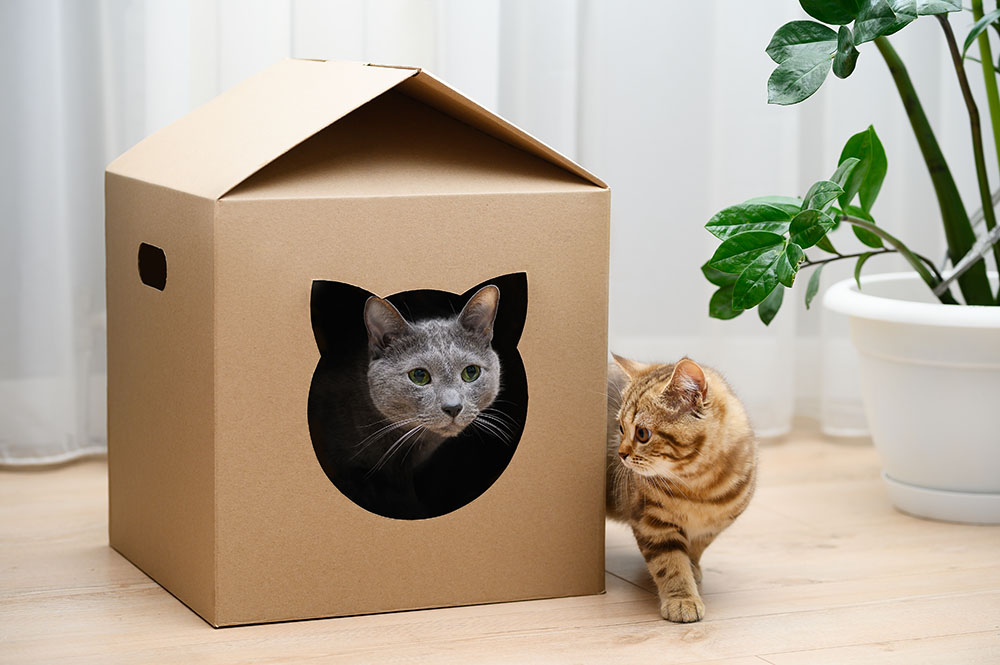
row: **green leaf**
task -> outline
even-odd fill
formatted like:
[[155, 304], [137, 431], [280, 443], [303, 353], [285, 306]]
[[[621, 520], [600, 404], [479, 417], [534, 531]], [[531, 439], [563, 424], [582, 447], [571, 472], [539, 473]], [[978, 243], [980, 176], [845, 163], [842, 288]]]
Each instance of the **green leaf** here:
[[921, 16], [941, 14], [951, 12], [961, 11], [962, 7], [961, 0], [916, 0], [917, 14]]
[[860, 280], [860, 276], [861, 270], [866, 261], [874, 254], [871, 251], [866, 253], [861, 255], [856, 263], [854, 271], [854, 277], [856, 281], [859, 291], [862, 288]]
[[784, 235], [791, 219], [799, 211], [787, 205], [775, 205], [767, 203], [744, 203], [731, 206], [717, 213], [706, 224], [705, 228], [711, 233], [721, 240], [725, 240], [734, 235], [749, 231], [768, 231]]
[[740, 315], [744, 311], [733, 308], [733, 297], [734, 285], [730, 284], [720, 288], [714, 292], [710, 300], [709, 307], [709, 316], [717, 319], [726, 320], [734, 318]]
[[999, 8], [985, 15], [974, 24], [970, 32], [966, 38], [963, 48], [962, 55], [964, 57], [974, 40], [1000, 17], [1000, 8]]
[[776, 247], [783, 246], [785, 241], [783, 235], [761, 231], [751, 231], [732, 236], [722, 243], [708, 262], [710, 266], [725, 273], [740, 274], [758, 257], [763, 253]]
[[802, 201], [797, 197], [775, 196], [762, 196], [749, 199], [744, 203], [765, 203], [777, 206], [783, 208], [787, 208], [791, 211], [793, 215], [800, 209]]
[[832, 67], [833, 55], [806, 51], [781, 63], [772, 73], [768, 81], [768, 104], [789, 105], [803, 101], [819, 89]]
[[834, 220], [824, 212], [814, 209], [807, 209], [797, 215], [792, 221], [789, 228], [790, 240], [801, 248], [805, 249], [814, 245], [834, 226]]
[[884, 149], [873, 127], [869, 126], [866, 130], [858, 133], [849, 138], [842, 151], [840, 158], [841, 162], [850, 157], [858, 158], [860, 162], [853, 170], [844, 187], [844, 192], [839, 198], [840, 206], [845, 207], [852, 202], [855, 194], [859, 195], [861, 207], [869, 212], [883, 184], [887, 169], [887, 161]]
[[838, 25], [843, 25], [851, 22], [857, 14], [859, 9], [859, 0], [800, 0], [801, 7], [812, 17], [827, 24]]
[[708, 281], [713, 284], [720, 287], [729, 286], [735, 283], [737, 276], [732, 274], [722, 272], [712, 267], [706, 262], [701, 268], [701, 270]]
[[842, 188], [843, 188], [853, 171], [860, 162], [857, 158], [850, 157], [841, 161], [834, 173], [829, 180]]
[[837, 48], [832, 67], [833, 73], [839, 78], [847, 78], [854, 70], [859, 53], [854, 44], [854, 37], [850, 29], [846, 26], [840, 26], [838, 36]]
[[784, 246], [775, 246], [758, 255], [741, 273], [734, 286], [733, 307], [740, 309], [749, 309], [761, 303], [771, 292], [778, 283], [777, 266], [784, 250]]
[[809, 309], [811, 304], [819, 289], [820, 285], [820, 279], [822, 270], [825, 264], [821, 264], [816, 267], [807, 284], [805, 295], [805, 305], [807, 310]]
[[831, 55], [836, 51], [838, 38], [837, 33], [827, 26], [811, 21], [792, 21], [780, 27], [774, 34], [765, 51], [778, 65], [797, 55], [807, 52], [816, 52]]
[[[851, 227], [856, 237], [864, 244], [869, 247], [878, 249], [884, 247], [881, 237], [868, 230], [852, 224]], [[845, 207], [846, 214], [868, 221], [874, 224], [875, 222], [871, 215], [864, 210], [854, 205], [850, 205]]]
[[840, 254], [835, 248], [829, 238], [829, 234], [818, 240], [815, 246], [820, 249], [827, 252], [833, 254], [838, 255]]
[[917, 12], [916, 0], [889, 0], [890, 6], [896, 16], [896, 20], [893, 25], [882, 30], [881, 35], [886, 36], [896, 33], [918, 17]]
[[861, 7], [854, 25], [855, 44], [860, 44], [870, 41], [883, 34], [888, 30], [894, 28], [897, 21], [896, 15], [892, 8], [886, 0], [862, 0]]
[[824, 210], [845, 191], [837, 182], [825, 180], [816, 182], [812, 185], [804, 198], [802, 209], [805, 210], [811, 209], [820, 210]]
[[782, 258], [777, 267], [777, 275], [780, 283], [787, 287], [792, 287], [799, 268], [800, 263], [805, 256], [802, 250], [796, 243], [789, 243], [782, 255]]
[[784, 287], [779, 284], [771, 292], [760, 304], [757, 311], [760, 319], [766, 326], [773, 320], [781, 306], [783, 298]]

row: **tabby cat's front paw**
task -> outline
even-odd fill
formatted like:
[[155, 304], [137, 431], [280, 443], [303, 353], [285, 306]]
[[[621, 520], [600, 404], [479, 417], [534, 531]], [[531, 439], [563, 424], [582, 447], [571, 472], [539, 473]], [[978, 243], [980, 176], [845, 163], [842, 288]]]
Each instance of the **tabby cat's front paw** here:
[[701, 599], [695, 596], [690, 597], [676, 598], [667, 598], [662, 601], [660, 611], [663, 618], [671, 622], [684, 623], [688, 623], [700, 621], [704, 617], [705, 607]]

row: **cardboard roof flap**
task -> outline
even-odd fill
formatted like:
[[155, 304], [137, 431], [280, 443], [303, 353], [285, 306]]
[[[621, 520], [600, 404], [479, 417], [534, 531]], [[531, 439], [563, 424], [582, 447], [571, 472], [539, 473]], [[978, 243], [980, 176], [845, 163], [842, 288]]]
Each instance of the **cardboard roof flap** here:
[[430, 74], [419, 69], [348, 62], [286, 59], [233, 87], [172, 124], [149, 136], [108, 165], [108, 172], [191, 193], [210, 200], [217, 200], [263, 167], [359, 107], [393, 88], [497, 139], [555, 165], [599, 187], [608, 187], [600, 179], [532, 136], [460, 94]]

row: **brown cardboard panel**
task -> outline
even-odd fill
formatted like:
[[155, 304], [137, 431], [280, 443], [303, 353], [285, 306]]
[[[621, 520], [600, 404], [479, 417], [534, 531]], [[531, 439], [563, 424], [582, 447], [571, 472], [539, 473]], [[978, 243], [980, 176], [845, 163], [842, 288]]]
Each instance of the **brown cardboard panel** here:
[[[603, 501], [609, 192], [599, 179], [419, 70], [331, 62], [285, 61], [251, 79], [133, 148], [110, 166], [106, 177], [108, 278], [110, 544], [213, 624], [222, 625], [601, 592], [603, 585]], [[525, 273], [528, 281], [527, 319], [518, 349], [526, 371], [529, 396], [524, 432], [506, 471], [483, 495], [453, 512], [427, 520], [395, 520], [369, 513], [341, 494], [321, 469], [310, 439], [306, 403], [319, 356], [310, 323], [312, 280], [339, 280], [384, 295], [426, 288], [462, 293], [476, 284], [508, 273]], [[140, 279], [137, 253], [144, 242], [149, 273]]]
[[[108, 364], [110, 545], [211, 622], [215, 615], [215, 570], [213, 334], [213, 202], [109, 173], [106, 178], [106, 252], [108, 316]], [[142, 283], [138, 269], [139, 244], [148, 243], [165, 251], [168, 275], [162, 291]]]
[[232, 88], [173, 124], [152, 134], [109, 165], [108, 171], [211, 199], [217, 198], [272, 160], [356, 108], [415, 73], [410, 70], [367, 67], [359, 63], [284, 60]]
[[495, 192], [582, 191], [593, 189], [593, 185], [561, 168], [479, 131], [401, 93], [389, 91], [346, 116], [268, 165], [226, 195], [226, 199], [244, 199], [387, 196], [490, 193]]
[[605, 183], [585, 169], [513, 124], [493, 114], [451, 88], [428, 72], [420, 71], [417, 75], [403, 80], [396, 89], [446, 113], [459, 120], [529, 153], [534, 154], [600, 187], [608, 187]]
[[[215, 347], [217, 624], [230, 624], [601, 592], [603, 585], [603, 490], [607, 300], [608, 192], [591, 186], [588, 191], [538, 193], [254, 200], [227, 197], [217, 204], [215, 268], [216, 282]], [[529, 276], [528, 316], [519, 348], [527, 372], [530, 397], [525, 430], [508, 470], [481, 497], [452, 513], [428, 520], [394, 520], [368, 513], [339, 493], [318, 465], [309, 436], [305, 404], [318, 355], [309, 319], [309, 293], [313, 279], [342, 280], [385, 295], [419, 287], [460, 292], [490, 277], [521, 270]]]

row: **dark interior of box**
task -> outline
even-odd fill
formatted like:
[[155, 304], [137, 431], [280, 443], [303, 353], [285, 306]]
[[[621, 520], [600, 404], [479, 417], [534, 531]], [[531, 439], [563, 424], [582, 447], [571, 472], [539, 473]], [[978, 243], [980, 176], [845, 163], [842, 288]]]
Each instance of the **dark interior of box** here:
[[420, 519], [443, 515], [465, 506], [488, 490], [507, 467], [514, 454], [524, 428], [528, 401], [527, 377], [517, 347], [524, 325], [527, 308], [527, 279], [525, 273], [514, 273], [483, 282], [460, 294], [434, 290], [415, 290], [385, 296], [410, 323], [424, 319], [454, 317], [480, 288], [493, 283], [500, 291], [500, 302], [494, 323], [492, 346], [501, 361], [501, 389], [489, 410], [506, 424], [501, 428], [471, 426], [440, 444], [430, 456], [415, 467], [408, 464], [402, 447], [377, 469], [357, 456], [359, 445], [388, 449], [407, 428], [386, 428], [384, 417], [378, 412], [369, 395], [367, 374], [370, 360], [369, 338], [364, 319], [365, 304], [373, 294], [358, 286], [332, 281], [315, 281], [312, 288], [311, 311], [313, 330], [321, 356], [311, 383], [308, 405], [309, 430], [317, 460], [334, 485], [357, 505], [381, 516], [400, 519]]

